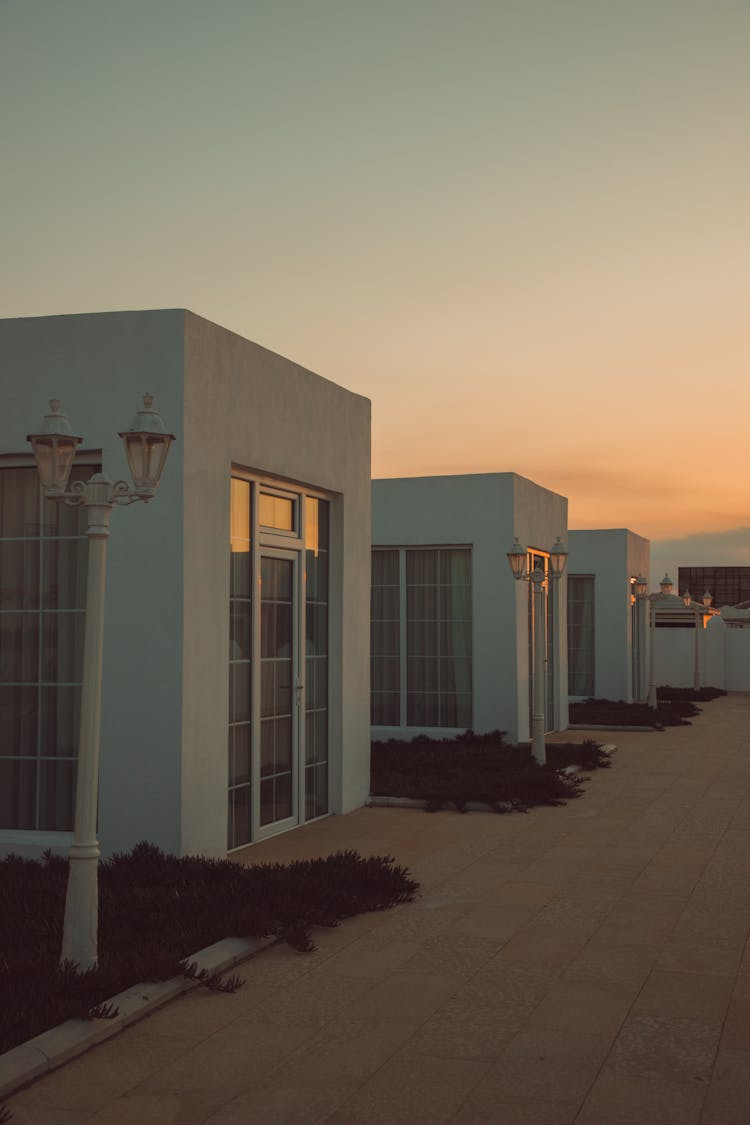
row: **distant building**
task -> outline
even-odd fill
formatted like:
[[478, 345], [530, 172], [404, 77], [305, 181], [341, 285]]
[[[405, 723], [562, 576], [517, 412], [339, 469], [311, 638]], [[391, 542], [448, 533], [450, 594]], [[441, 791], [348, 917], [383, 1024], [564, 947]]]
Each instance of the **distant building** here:
[[[371, 718], [374, 738], [410, 739], [419, 734], [445, 738], [470, 728], [480, 733], [500, 728], [516, 741], [530, 737], [530, 624], [528, 583], [514, 581], [506, 556], [516, 537], [528, 552], [528, 566], [549, 572], [550, 550], [557, 537], [567, 538], [567, 499], [509, 471], [505, 473], [373, 480], [372, 488], [372, 523]], [[544, 584], [546, 649], [546, 730], [565, 729], [568, 719], [566, 612], [565, 579]]]
[[569, 694], [571, 698], [599, 697], [630, 702], [645, 698], [647, 687], [647, 623], [645, 605], [635, 598], [635, 583], [638, 576], [649, 577], [649, 541], [627, 529], [597, 529], [593, 530], [570, 530], [568, 538], [568, 656]]
[[713, 600], [713, 605], [719, 608], [723, 606], [734, 606], [750, 601], [750, 566], [696, 566], [678, 568], [678, 593], [690, 592], [694, 598], [701, 599], [704, 592], [711, 593]]

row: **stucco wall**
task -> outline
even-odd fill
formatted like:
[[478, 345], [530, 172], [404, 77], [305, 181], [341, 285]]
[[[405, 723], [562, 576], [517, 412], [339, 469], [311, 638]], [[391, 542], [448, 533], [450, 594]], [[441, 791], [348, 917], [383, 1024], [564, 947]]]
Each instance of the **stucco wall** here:
[[182, 847], [217, 854], [226, 844], [226, 702], [228, 694], [228, 603], [229, 481], [233, 465], [333, 493], [332, 570], [342, 576], [341, 598], [332, 604], [330, 670], [333, 696], [340, 689], [343, 709], [332, 712], [332, 811], [345, 812], [363, 803], [369, 792], [370, 408], [370, 402], [269, 351], [191, 313], [185, 313], [185, 483], [184, 621], [185, 655], [183, 708]]
[[[474, 729], [479, 732], [499, 728], [508, 732], [511, 738], [529, 738], [528, 687], [527, 584], [514, 582], [506, 557], [516, 535], [525, 546], [549, 549], [559, 534], [565, 540], [568, 504], [564, 498], [511, 473], [373, 480], [373, 544], [392, 547], [462, 545], [472, 547], [473, 680]], [[375, 735], [393, 735], [396, 728], [375, 728]], [[418, 732], [416, 728], [402, 728], [401, 733], [407, 738]], [[567, 651], [563, 675], [567, 678]]]
[[[4, 409], [0, 413], [0, 452], [31, 453], [24, 436], [37, 427], [51, 397], [59, 397], [75, 431], [85, 439], [82, 448], [103, 450], [103, 471], [115, 479], [130, 479], [118, 431], [128, 428], [146, 390], [152, 392], [168, 427], [177, 435], [156, 500], [113, 510], [108, 547], [101, 731], [100, 812], [101, 843], [104, 853], [129, 846], [144, 837], [166, 848], [179, 847], [179, 792], [182, 691], [182, 459], [184, 455], [182, 407], [183, 313], [177, 310], [0, 320], [0, 384]], [[43, 848], [43, 835], [34, 836]]]

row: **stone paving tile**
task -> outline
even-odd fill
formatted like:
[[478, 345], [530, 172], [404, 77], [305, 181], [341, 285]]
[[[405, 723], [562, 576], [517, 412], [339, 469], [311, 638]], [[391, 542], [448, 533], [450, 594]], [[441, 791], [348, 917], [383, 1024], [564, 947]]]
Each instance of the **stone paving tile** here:
[[226, 1099], [226, 1094], [216, 1092], [209, 1094], [192, 1091], [188, 1093], [149, 1093], [136, 1090], [131, 1091], [110, 1103], [91, 1116], [85, 1118], [85, 1125], [132, 1125], [136, 1123], [146, 1125], [205, 1125], [211, 1115]]
[[568, 1032], [542, 1028], [525, 1028], [511, 1041], [503, 1054], [489, 1071], [485, 1082], [491, 1082], [500, 1101], [515, 1101], [518, 1097], [546, 1101], [581, 1101], [591, 1087], [611, 1046], [611, 1036], [581, 1033], [573, 1035]]
[[337, 1019], [326, 1025], [292, 1054], [274, 1073], [281, 1086], [303, 1086], [306, 1090], [344, 1081], [349, 1084], [360, 1084], [366, 1080], [391, 1058], [397, 1054], [418, 1029], [415, 1025], [395, 1023], [372, 1023], [366, 1020]]
[[710, 1086], [706, 1096], [701, 1125], [747, 1125], [750, 1105], [750, 1050], [721, 1050], [718, 1054]]
[[382, 978], [409, 962], [419, 951], [421, 947], [418, 942], [399, 942], [368, 934], [347, 945], [327, 958], [323, 963], [314, 967], [313, 971], [315, 975], [376, 978]]
[[459, 934], [474, 937], [484, 937], [495, 939], [501, 944], [505, 943], [532, 920], [534, 912], [529, 910], [523, 911], [518, 910], [510, 911], [500, 906], [474, 905], [459, 917], [445, 933], [450, 934]]
[[564, 972], [565, 979], [585, 981], [600, 981], [604, 983], [619, 984], [637, 992], [650, 973], [659, 953], [659, 946], [637, 945], [627, 945], [599, 940], [595, 937], [568, 966]]
[[162, 1068], [183, 1057], [186, 1047], [185, 1038], [177, 1037], [168, 1038], [149, 1034], [141, 1027], [137, 1036], [126, 1031], [99, 1045], [14, 1096], [10, 1107], [15, 1115], [23, 1106], [33, 1121], [33, 1111], [48, 1109], [75, 1111], [80, 1114], [97, 1110]]
[[738, 942], [730, 943], [719, 941], [682, 941], [670, 940], [664, 946], [657, 960], [655, 967], [660, 970], [680, 972], [691, 972], [723, 976], [734, 975], [738, 970], [743, 956], [743, 944]]
[[450, 1121], [450, 1125], [572, 1125], [576, 1121], [579, 1104], [578, 1100], [565, 1102], [520, 1098], [505, 1102], [497, 1096], [491, 1080], [484, 1080], [468, 1096], [462, 1107]]
[[554, 984], [547, 994], [529, 1017], [526, 1025], [531, 1028], [545, 1028], [571, 1032], [574, 1036], [580, 1033], [615, 1036], [622, 1025], [635, 996], [636, 989], [597, 981], [576, 981], [568, 979]]
[[554, 927], [541, 925], [534, 923], [519, 931], [498, 953], [497, 958], [510, 964], [515, 963], [539, 967], [554, 967], [562, 970], [578, 955], [589, 939], [590, 934], [587, 929]]
[[[319, 971], [314, 971], [292, 985], [276, 990], [270, 999], [257, 1007], [245, 1018], [255, 1025], [265, 1023], [288, 1026], [317, 1028], [336, 1016], [359, 996], [369, 991], [373, 984], [373, 976], [346, 976], [328, 972], [328, 962], [322, 962]], [[236, 1027], [240, 1024], [239, 1020], [230, 1026]]]
[[279, 1026], [266, 1023], [253, 1024], [248, 1019], [240, 1019], [228, 1029], [216, 1033], [203, 1042], [182, 1053], [172, 1062], [153, 1073], [139, 1085], [139, 1092], [155, 1094], [197, 1092], [205, 1095], [220, 1090], [228, 1098], [264, 1078], [270, 1069], [280, 1065], [301, 1043], [312, 1038], [313, 1028], [308, 1025], [298, 1026], [287, 1024]]
[[[206, 1125], [282, 1125], [317, 1125], [330, 1119], [330, 1115], [355, 1092], [353, 1085], [340, 1080], [327, 1082], [325, 1088], [306, 1088], [296, 1082], [282, 1082], [275, 1071], [268, 1081], [253, 1088], [251, 1092], [232, 1099], [205, 1120]], [[182, 1125], [177, 1119], [173, 1125]], [[147, 1119], [140, 1119], [146, 1125]]]
[[493, 957], [504, 944], [503, 939], [456, 934], [453, 927], [449, 932], [439, 934], [426, 940], [419, 951], [415, 953], [401, 968], [406, 972], [420, 974], [446, 973], [463, 976], [471, 976]]
[[655, 970], [650, 975], [632, 1008], [634, 1014], [656, 1015], [697, 1019], [712, 1023], [723, 1021], [728, 1009], [734, 983], [734, 977], [693, 973], [670, 972]]
[[473, 1061], [400, 1055], [381, 1068], [375, 1076], [362, 1086], [334, 1113], [326, 1119], [326, 1125], [442, 1125], [450, 1120], [466, 1097], [487, 1071], [486, 1064]]
[[585, 1101], [579, 1115], [575, 1119], [575, 1125], [698, 1125], [706, 1089], [697, 1083], [667, 1081], [641, 1077], [633, 1077], [605, 1072], [599, 1075]]
[[454, 974], [441, 973], [437, 974], [396, 972], [362, 993], [338, 1012], [341, 1017], [355, 1020], [365, 1018], [375, 1023], [391, 1023], [420, 1024], [425, 1021], [464, 985], [464, 978]]
[[31, 1105], [24, 1103], [17, 1094], [13, 1099], [12, 1110], [12, 1125], [81, 1125], [82, 1118], [80, 1110], [67, 1110], [38, 1105]]
[[721, 1031], [721, 1022], [711, 1023], [694, 1019], [646, 1015], [632, 1015], [625, 1023], [615, 1042], [607, 1063], [607, 1070], [622, 1075], [647, 1077], [684, 1082], [689, 1081], [707, 1083], [710, 1077]]

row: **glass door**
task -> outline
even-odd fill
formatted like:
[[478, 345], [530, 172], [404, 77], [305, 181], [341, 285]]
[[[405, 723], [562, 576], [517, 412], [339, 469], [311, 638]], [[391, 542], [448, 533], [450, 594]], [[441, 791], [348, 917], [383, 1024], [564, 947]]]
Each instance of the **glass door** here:
[[259, 797], [255, 820], [259, 827], [258, 838], [286, 829], [297, 822], [298, 752], [299, 723], [298, 710], [302, 687], [298, 667], [299, 632], [297, 552], [262, 549], [260, 563], [260, 690], [258, 783], [254, 788]]

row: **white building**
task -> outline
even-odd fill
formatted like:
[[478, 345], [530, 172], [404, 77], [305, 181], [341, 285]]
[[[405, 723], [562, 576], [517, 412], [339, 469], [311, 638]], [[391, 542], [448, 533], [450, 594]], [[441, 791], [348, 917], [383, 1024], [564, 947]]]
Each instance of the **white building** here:
[[49, 399], [57, 396], [85, 444], [73, 473], [86, 477], [101, 467], [113, 478], [128, 476], [117, 431], [127, 428], [145, 390], [154, 393], [168, 428], [177, 435], [156, 500], [114, 512], [107, 565], [99, 818], [104, 853], [147, 839], [172, 852], [217, 855], [327, 813], [348, 811], [365, 801], [369, 788], [368, 602], [370, 581], [370, 403], [291, 362], [182, 309], [0, 320], [0, 730], [0, 848], [16, 851], [65, 846], [70, 839], [78, 723], [86, 541], [81, 512], [43, 500], [25, 435], [35, 429]]
[[650, 542], [627, 529], [599, 529], [595, 530], [571, 530], [568, 535], [569, 556], [567, 570], [568, 604], [568, 662], [570, 699], [593, 697], [631, 702], [645, 699], [648, 685], [648, 635], [645, 603], [635, 599], [635, 581], [640, 574], [648, 580]]
[[[516, 539], [529, 550], [529, 564], [548, 567], [550, 547], [567, 533], [567, 499], [512, 473], [373, 480], [372, 711], [373, 737], [408, 739], [421, 732], [443, 738], [470, 728], [481, 733], [500, 728], [516, 741], [530, 738], [530, 633], [528, 583], [514, 581], [506, 556]], [[547, 636], [547, 729], [564, 729], [567, 725], [567, 671], [565, 583], [549, 580], [545, 595]]]

